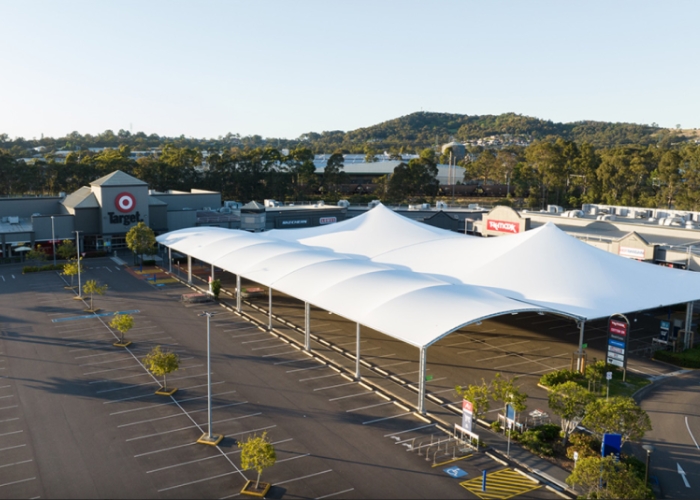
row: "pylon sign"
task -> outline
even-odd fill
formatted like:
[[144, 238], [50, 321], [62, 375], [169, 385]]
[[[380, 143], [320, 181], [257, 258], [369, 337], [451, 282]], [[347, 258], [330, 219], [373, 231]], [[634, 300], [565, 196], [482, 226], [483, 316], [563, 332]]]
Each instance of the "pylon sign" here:
[[610, 317], [608, 325], [608, 338], [607, 363], [622, 368], [626, 368], [627, 349], [629, 334], [629, 322], [626, 317], [620, 314], [617, 314]]

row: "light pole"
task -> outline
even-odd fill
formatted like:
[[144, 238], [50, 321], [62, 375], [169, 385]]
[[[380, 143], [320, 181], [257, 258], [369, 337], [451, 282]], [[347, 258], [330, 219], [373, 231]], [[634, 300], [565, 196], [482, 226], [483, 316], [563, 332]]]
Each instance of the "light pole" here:
[[648, 483], [649, 470], [650, 460], [650, 456], [651, 454], [655, 449], [653, 445], [643, 445], [642, 447], [647, 453], [646, 461], [645, 478], [645, 485], [649, 484]]
[[204, 311], [197, 316], [207, 316], [207, 382], [208, 390], [207, 388], [208, 396], [208, 426], [207, 433], [202, 435], [197, 441], [197, 443], [215, 446], [219, 444], [223, 438], [223, 435], [213, 435], [212, 432], [211, 392], [211, 372], [210, 355], [211, 351], [210, 342], [210, 318], [216, 314], [214, 313]]
[[78, 270], [78, 287], [79, 291], [77, 299], [82, 299], [81, 276], [81, 265], [80, 244], [80, 240], [79, 235], [80, 231], [75, 231], [76, 235], [77, 262]]
[[53, 260], [54, 268], [56, 265], [56, 255], [55, 238], [54, 217], [55, 216], [51, 216], [52, 232], [52, 248]]

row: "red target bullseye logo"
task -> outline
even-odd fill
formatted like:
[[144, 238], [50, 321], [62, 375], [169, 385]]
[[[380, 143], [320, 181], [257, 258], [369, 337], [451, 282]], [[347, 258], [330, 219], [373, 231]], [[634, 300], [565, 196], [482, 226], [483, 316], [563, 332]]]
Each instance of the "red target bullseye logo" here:
[[122, 192], [116, 196], [115, 201], [115, 206], [117, 210], [123, 213], [127, 213], [132, 211], [135, 207], [136, 201], [134, 196], [130, 193], [126, 192]]

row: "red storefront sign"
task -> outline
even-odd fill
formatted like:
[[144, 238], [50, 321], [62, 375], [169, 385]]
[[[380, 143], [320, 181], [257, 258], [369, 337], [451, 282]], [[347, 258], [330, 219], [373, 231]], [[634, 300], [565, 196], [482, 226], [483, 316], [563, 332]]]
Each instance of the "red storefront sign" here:
[[488, 219], [487, 222], [487, 229], [493, 231], [515, 234], [519, 233], [519, 224], [515, 222], [502, 221], [498, 220]]
[[610, 320], [609, 325], [609, 332], [616, 335], [625, 336], [627, 335], [627, 330], [628, 326], [626, 322], [614, 320]]

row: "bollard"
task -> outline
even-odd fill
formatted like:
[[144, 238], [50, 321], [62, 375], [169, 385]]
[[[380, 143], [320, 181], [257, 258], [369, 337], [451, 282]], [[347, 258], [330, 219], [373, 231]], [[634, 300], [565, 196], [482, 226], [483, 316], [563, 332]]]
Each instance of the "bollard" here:
[[482, 490], [480, 491], [485, 492], [486, 490], [486, 485], [487, 471], [484, 469], [482, 472]]

